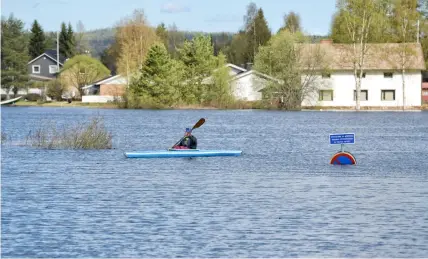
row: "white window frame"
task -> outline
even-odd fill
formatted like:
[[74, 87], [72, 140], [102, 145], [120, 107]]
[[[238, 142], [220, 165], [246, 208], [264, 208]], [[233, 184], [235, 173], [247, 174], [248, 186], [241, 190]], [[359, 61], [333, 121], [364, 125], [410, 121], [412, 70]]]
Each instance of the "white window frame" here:
[[[360, 99], [360, 101], [368, 101], [368, 90], [366, 89], [361, 89], [361, 93], [366, 92], [366, 99], [364, 100]], [[354, 101], [356, 101], [356, 90], [354, 90]], [[360, 96], [361, 98], [361, 95]]]
[[[41, 72], [41, 66], [39, 65], [32, 65], [32, 73], [35, 74], [40, 74]], [[38, 67], [38, 72], [35, 71], [35, 68]]]
[[[334, 101], [334, 90], [328, 89], [322, 89], [324, 90], [319, 90], [319, 101], [328, 101], [326, 102]], [[323, 100], [323, 92], [331, 92], [331, 100]]]
[[[50, 74], [54, 74], [58, 72], [57, 65], [49, 65], [49, 72]], [[52, 67], [55, 71], [53, 73], [52, 71]]]
[[[396, 90], [394, 89], [382, 89], [381, 92], [381, 101], [391, 102], [396, 100]], [[393, 92], [393, 100], [386, 100], [383, 98], [384, 92], [389, 92], [389, 91]]]

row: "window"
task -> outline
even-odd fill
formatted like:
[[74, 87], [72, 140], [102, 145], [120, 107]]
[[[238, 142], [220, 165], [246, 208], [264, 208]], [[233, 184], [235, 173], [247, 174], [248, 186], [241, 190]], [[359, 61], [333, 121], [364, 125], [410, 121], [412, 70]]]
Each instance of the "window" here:
[[40, 74], [40, 65], [33, 65], [32, 68], [32, 73], [36, 74]]
[[327, 73], [323, 73], [322, 76], [322, 78], [330, 78], [331, 76], [331, 74]]
[[333, 90], [320, 90], [319, 95], [319, 100], [322, 101], [333, 101]]
[[384, 78], [393, 78], [393, 73], [391, 72], [388, 72], [384, 73]]
[[[368, 90], [361, 90], [360, 95], [360, 100], [363, 101], [368, 101]], [[356, 101], [356, 90], [354, 90], [354, 101]]]
[[79, 68], [79, 73], [81, 74], [85, 74], [86, 73], [86, 69], [84, 67], [80, 67], [82, 68]]
[[49, 72], [50, 74], [54, 74], [54, 73], [58, 72], [57, 66], [55, 65], [50, 65], [49, 68]]
[[[365, 78], [366, 76], [366, 72], [363, 72], [362, 74], [362, 78]], [[357, 72], [357, 76], [359, 76], [360, 72]]]
[[422, 96], [428, 96], [428, 90], [424, 90], [423, 92], [422, 90]]
[[384, 101], [394, 101], [395, 99], [395, 90], [382, 90], [381, 93], [381, 100]]

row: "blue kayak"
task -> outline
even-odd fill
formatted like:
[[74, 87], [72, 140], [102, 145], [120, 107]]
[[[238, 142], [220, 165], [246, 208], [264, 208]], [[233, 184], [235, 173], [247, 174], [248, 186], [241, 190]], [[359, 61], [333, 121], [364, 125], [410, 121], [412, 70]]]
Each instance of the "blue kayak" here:
[[170, 150], [148, 151], [125, 152], [125, 157], [130, 158], [166, 158], [189, 157], [209, 157], [230, 156], [240, 156], [243, 151], [233, 150], [202, 150], [196, 149], [192, 150], [186, 149], [168, 149]]

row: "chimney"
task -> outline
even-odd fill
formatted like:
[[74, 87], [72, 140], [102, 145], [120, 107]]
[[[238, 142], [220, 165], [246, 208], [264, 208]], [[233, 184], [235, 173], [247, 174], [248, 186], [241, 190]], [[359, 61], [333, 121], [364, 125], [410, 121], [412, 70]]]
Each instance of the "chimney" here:
[[322, 39], [320, 42], [320, 44], [332, 44], [333, 42], [333, 40], [331, 39]]
[[246, 64], [246, 68], [247, 70], [251, 70], [252, 68], [253, 63], [249, 62], [247, 63]]

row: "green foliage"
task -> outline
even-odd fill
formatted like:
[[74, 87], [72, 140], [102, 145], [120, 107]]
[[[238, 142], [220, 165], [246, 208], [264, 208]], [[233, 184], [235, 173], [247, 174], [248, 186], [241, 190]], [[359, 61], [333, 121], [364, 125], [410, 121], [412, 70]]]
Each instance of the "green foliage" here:
[[293, 12], [288, 13], [290, 14], [284, 16], [284, 24], [279, 30], [279, 31], [283, 30], [287, 30], [293, 33], [302, 31], [301, 26], [301, 20], [299, 15]]
[[68, 54], [68, 56], [69, 58], [74, 56], [76, 53], [76, 40], [74, 34], [74, 32], [70, 23], [68, 25], [67, 32]]
[[72, 58], [75, 54], [75, 41], [73, 29], [72, 28], [70, 23], [68, 26], [68, 28], [64, 22], [61, 25], [61, 30], [59, 36], [59, 51], [61, 55], [67, 58]]
[[150, 97], [155, 101], [167, 105], [171, 105], [177, 103], [180, 97], [179, 88], [182, 78], [180, 75], [183, 70], [179, 66], [178, 62], [170, 58], [164, 44], [157, 43], [150, 48], [148, 55], [140, 71], [140, 76], [131, 83], [130, 87], [131, 93], [135, 96], [143, 97], [147, 99]]
[[57, 47], [56, 43], [57, 39], [57, 34], [54, 32], [48, 32], [50, 33], [45, 33], [45, 49], [56, 49]]
[[45, 51], [46, 47], [46, 40], [45, 35], [42, 28], [37, 21], [38, 20], [35, 20], [32, 26], [30, 39], [29, 46], [28, 44], [30, 58], [33, 59], [40, 55]]
[[55, 123], [43, 124], [33, 133], [31, 131], [27, 137], [26, 144], [35, 147], [50, 149], [112, 149], [112, 136], [105, 127], [102, 118], [95, 117], [88, 123], [75, 123], [73, 126], [59, 128]]
[[229, 77], [229, 70], [226, 66], [226, 58], [224, 54], [220, 52], [217, 58], [213, 53], [213, 47], [209, 36], [198, 35], [191, 41], [186, 41], [183, 46], [178, 50], [180, 60], [172, 59], [164, 45], [159, 43], [152, 46], [142, 67], [138, 76], [131, 81], [129, 90], [123, 97], [123, 101], [118, 105], [123, 108], [165, 108], [186, 105], [212, 105], [218, 107], [226, 107], [234, 103], [230, 92]]
[[393, 31], [389, 19], [388, 13], [391, 12], [391, 0], [338, 0], [338, 11], [334, 14], [330, 34], [331, 32], [331, 37], [335, 43], [346, 43], [361, 42], [361, 38], [365, 43], [380, 43], [393, 41]]
[[229, 62], [240, 66], [244, 66], [244, 65], [247, 61], [247, 50], [249, 47], [247, 38], [247, 34], [243, 31], [238, 32], [240, 33], [234, 35], [230, 44], [225, 50], [225, 52], [227, 56]]
[[47, 90], [46, 95], [53, 99], [58, 101], [62, 99], [62, 95], [65, 89], [64, 83], [63, 85], [60, 80], [56, 79], [55, 80], [49, 81], [47, 85]]
[[[266, 46], [261, 47], [259, 52], [256, 57], [255, 64], [256, 71], [272, 76], [267, 87], [263, 91], [264, 96], [270, 103], [274, 99], [281, 99], [280, 108], [293, 109], [299, 108], [303, 99], [316, 91], [318, 86], [315, 80], [316, 69], [324, 67], [324, 62], [323, 57], [318, 49], [312, 50], [304, 50], [302, 43], [308, 42], [307, 37], [300, 33], [292, 33], [287, 30], [283, 30], [273, 37]], [[255, 80], [254, 85], [258, 84]]]
[[209, 36], [198, 35], [191, 41], [186, 41], [181, 49], [179, 49], [180, 59], [186, 67], [186, 78], [188, 78], [181, 92], [183, 101], [190, 104], [201, 104], [204, 100], [207, 86], [201, 82], [206, 78], [210, 76], [216, 65], [216, 60], [215, 60], [213, 47], [211, 44], [211, 40]]
[[60, 72], [61, 78], [78, 89], [81, 96], [83, 95], [83, 87], [108, 76], [111, 72], [98, 60], [93, 58], [86, 55], [77, 55], [70, 59], [65, 62], [64, 66]]
[[416, 0], [392, 0], [393, 5], [392, 7], [393, 15], [390, 22], [391, 23], [394, 34], [395, 41], [400, 43], [411, 42], [416, 42], [417, 28], [415, 25], [420, 18], [420, 14], [417, 9], [418, 1]]
[[2, 17], [1, 24], [1, 87], [6, 91], [7, 99], [9, 99], [10, 90], [13, 89], [15, 93], [21, 88], [26, 88], [28, 85], [28, 77], [27, 64], [30, 59], [28, 52], [28, 42], [24, 30], [24, 24], [21, 20], [17, 19], [11, 14], [8, 19]]
[[233, 103], [233, 98], [231, 94], [230, 83], [230, 69], [226, 65], [226, 57], [223, 53], [219, 53], [217, 60], [217, 69], [213, 72], [212, 79], [213, 77], [213, 82], [207, 90], [207, 94], [206, 101], [209, 105], [222, 108], [223, 107], [227, 107]]
[[166, 28], [164, 23], [159, 24], [156, 29], [156, 34], [164, 45], [167, 49], [169, 44], [168, 41], [168, 32]]
[[252, 23], [247, 31], [247, 39], [248, 43], [247, 56], [247, 62], [254, 62], [254, 58], [257, 53], [260, 46], [264, 46], [269, 40], [271, 37], [271, 32], [268, 27], [267, 22], [264, 16], [262, 8], [260, 8], [257, 13]]

